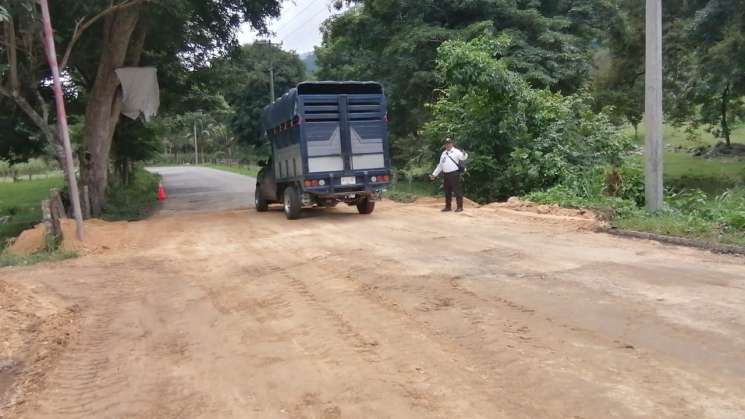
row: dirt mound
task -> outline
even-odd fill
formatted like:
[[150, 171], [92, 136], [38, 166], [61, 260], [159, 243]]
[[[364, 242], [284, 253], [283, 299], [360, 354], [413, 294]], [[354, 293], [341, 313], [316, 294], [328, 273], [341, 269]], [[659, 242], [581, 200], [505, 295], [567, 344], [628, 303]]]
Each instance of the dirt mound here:
[[[85, 240], [81, 242], [76, 239], [76, 228], [75, 221], [71, 219], [61, 219], [61, 225], [63, 233], [62, 249], [68, 251], [74, 251], [84, 254], [96, 253], [110, 249], [125, 247], [127, 242], [128, 222], [110, 222], [94, 219], [84, 221]], [[7, 250], [12, 253], [18, 255], [29, 255], [45, 249], [45, 228], [42, 223], [31, 229], [24, 231]]]
[[593, 212], [585, 209], [579, 209], [563, 208], [555, 204], [547, 205], [524, 201], [517, 197], [512, 197], [506, 202], [500, 202], [487, 204], [484, 208], [499, 209], [506, 209], [514, 211], [531, 213], [541, 215], [572, 218], [577, 219], [596, 220], [597, 218]]
[[42, 250], [45, 248], [45, 240], [44, 238], [46, 230], [44, 224], [39, 224], [33, 228], [23, 231], [20, 236], [16, 238], [8, 249], [9, 252], [16, 255], [27, 256]]
[[57, 361], [60, 354], [77, 332], [78, 306], [68, 306], [48, 290], [0, 281], [0, 335], [2, 339], [0, 350], [0, 417], [11, 412], [15, 406], [20, 404], [43, 385], [45, 375]]
[[71, 219], [63, 219], [61, 222], [64, 238], [61, 246], [62, 250], [79, 252], [84, 254], [97, 253], [110, 249], [120, 248], [125, 247], [128, 239], [128, 222], [109, 222], [97, 219], [86, 220], [84, 224], [84, 241], [80, 241], [76, 239], [76, 228], [75, 221]]

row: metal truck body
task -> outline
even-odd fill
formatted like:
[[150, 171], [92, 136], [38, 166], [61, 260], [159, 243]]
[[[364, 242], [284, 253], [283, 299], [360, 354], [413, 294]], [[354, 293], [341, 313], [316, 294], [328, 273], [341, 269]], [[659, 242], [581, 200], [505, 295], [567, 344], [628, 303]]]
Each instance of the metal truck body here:
[[373, 211], [375, 201], [390, 181], [390, 159], [387, 130], [387, 112], [385, 98], [381, 84], [372, 82], [303, 82], [263, 110], [262, 121], [263, 133], [272, 147], [272, 156], [259, 173], [256, 194], [256, 209], [265, 212], [269, 203], [282, 202], [289, 219], [299, 218], [302, 206], [334, 206], [339, 202], [356, 205], [360, 213], [368, 214]]

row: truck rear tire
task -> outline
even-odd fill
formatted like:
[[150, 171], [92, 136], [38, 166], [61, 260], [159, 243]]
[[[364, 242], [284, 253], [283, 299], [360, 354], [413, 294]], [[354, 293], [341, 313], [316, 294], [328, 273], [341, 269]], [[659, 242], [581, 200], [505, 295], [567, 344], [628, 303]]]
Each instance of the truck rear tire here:
[[300, 218], [302, 209], [302, 204], [296, 188], [289, 186], [284, 191], [284, 210], [286, 217], [290, 220], [295, 220]]
[[356, 205], [359, 213], [365, 215], [371, 214], [374, 210], [375, 206], [375, 201], [368, 197], [358, 201]]
[[268, 209], [268, 201], [263, 197], [261, 192], [260, 185], [258, 184], [256, 185], [255, 194], [255, 207], [258, 213], [259, 212], [266, 212]]

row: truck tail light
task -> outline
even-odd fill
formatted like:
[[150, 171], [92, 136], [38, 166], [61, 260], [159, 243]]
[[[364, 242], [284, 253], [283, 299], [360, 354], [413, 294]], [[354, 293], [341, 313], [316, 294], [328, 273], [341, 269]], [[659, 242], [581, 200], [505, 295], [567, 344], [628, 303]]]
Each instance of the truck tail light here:
[[312, 180], [305, 180], [304, 182], [304, 186], [307, 187], [313, 187], [325, 184], [325, 182], [314, 179]]
[[302, 124], [303, 120], [299, 115], [295, 115], [293, 118], [292, 122], [292, 126], [294, 127], [299, 126]]

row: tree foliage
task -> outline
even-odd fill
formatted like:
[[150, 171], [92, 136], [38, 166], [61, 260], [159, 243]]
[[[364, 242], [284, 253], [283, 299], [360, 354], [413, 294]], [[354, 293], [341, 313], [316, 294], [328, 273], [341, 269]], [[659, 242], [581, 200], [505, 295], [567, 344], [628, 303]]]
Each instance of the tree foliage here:
[[606, 25], [607, 17], [615, 12], [612, 1], [600, 0], [511, 1], [497, 0], [425, 0], [360, 0], [348, 11], [327, 21], [323, 28], [323, 44], [317, 50], [320, 79], [372, 79], [384, 82], [389, 97], [392, 133], [399, 138], [417, 135], [417, 131], [430, 116], [424, 105], [433, 99], [433, 92], [440, 84], [435, 64], [438, 46], [448, 39], [472, 39], [486, 32], [509, 35], [513, 41], [501, 53], [508, 68], [522, 75], [531, 86], [569, 93], [577, 91], [587, 79], [590, 69], [590, 43]]
[[205, 85], [224, 96], [228, 104], [234, 109], [234, 114], [230, 119], [229, 123], [240, 142], [247, 145], [261, 146], [260, 127], [262, 109], [270, 103], [270, 68], [273, 68], [275, 93], [279, 97], [305, 78], [305, 65], [298, 55], [293, 52], [284, 51], [275, 45], [258, 42], [236, 48], [227, 55], [213, 61], [211, 67], [199, 76]]
[[[745, 0], [671, 0], [665, 2], [663, 9], [663, 42], [664, 110], [670, 121], [695, 127], [705, 124], [715, 136], [722, 138], [729, 144], [733, 125], [742, 121], [745, 116], [745, 58]], [[632, 0], [618, 0], [618, 18], [612, 21], [603, 39], [607, 54], [598, 54], [604, 59], [594, 77], [594, 91], [600, 106], [613, 105], [615, 113], [635, 126], [641, 121], [644, 105], [644, 42], [645, 24], [644, 3]]]
[[[119, 119], [121, 105], [117, 98], [119, 83], [113, 69], [125, 66], [151, 65], [159, 67], [165, 87], [181, 80], [186, 72], [208, 65], [208, 59], [236, 45], [236, 32], [241, 22], [247, 22], [256, 29], [265, 30], [265, 18], [279, 16], [280, 0], [223, 0], [206, 2], [201, 0], [91, 0], [76, 2], [52, 2], [51, 13], [55, 28], [55, 40], [60, 55], [59, 59], [69, 85], [66, 90], [70, 98], [82, 100], [78, 111], [85, 114], [83, 133], [86, 158], [81, 171], [85, 182], [90, 187], [93, 213], [99, 213], [105, 201], [111, 145]], [[13, 105], [21, 109], [52, 145], [59, 146], [53, 124], [53, 116], [44, 94], [45, 80], [48, 76], [42, 53], [37, 5], [33, 0], [0, 1], [9, 16], [0, 25], [0, 95], [12, 100]]]
[[680, 67], [684, 74], [685, 83], [679, 88], [679, 95], [682, 99], [674, 109], [673, 116], [680, 120], [693, 119], [694, 123], [707, 124], [714, 135], [725, 140], [730, 145], [732, 126], [745, 118], [745, 25], [745, 0], [711, 0], [704, 2], [692, 2], [687, 11], [692, 16], [685, 26], [678, 30], [683, 33], [680, 37], [689, 48], [683, 56], [684, 60]]
[[437, 70], [446, 85], [442, 95], [432, 107], [433, 119], [424, 129], [429, 138], [440, 139], [447, 135], [453, 136], [458, 144], [471, 153], [469, 193], [480, 200], [489, 201], [553, 185], [568, 174], [603, 164], [619, 164], [631, 145], [605, 115], [593, 113], [591, 97], [584, 92], [566, 96], [546, 89], [535, 89], [519, 74], [511, 69], [502, 52], [509, 50], [511, 42], [507, 36], [498, 38], [482, 37], [468, 42], [448, 41], [439, 48]]

